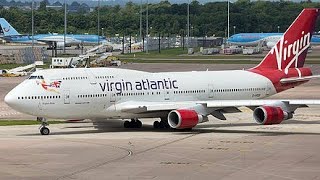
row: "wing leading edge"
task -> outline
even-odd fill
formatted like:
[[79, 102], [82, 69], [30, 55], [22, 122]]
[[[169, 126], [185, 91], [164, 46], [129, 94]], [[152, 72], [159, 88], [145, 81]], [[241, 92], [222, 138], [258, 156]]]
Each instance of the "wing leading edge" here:
[[201, 106], [205, 109], [211, 109], [207, 112], [219, 110], [223, 110], [224, 113], [240, 112], [236, 109], [239, 107], [247, 107], [253, 110], [255, 107], [268, 105], [279, 106], [286, 106], [288, 111], [293, 111], [300, 107], [308, 107], [308, 105], [320, 105], [320, 100], [288, 100], [284, 99], [282, 100], [228, 100], [206, 101], [195, 101], [173, 102], [146, 102], [140, 101], [142, 102], [134, 101], [126, 102], [117, 104], [117, 110], [122, 112], [133, 113], [142, 113], [162, 111], [168, 111], [185, 108], [188, 109], [196, 107]]

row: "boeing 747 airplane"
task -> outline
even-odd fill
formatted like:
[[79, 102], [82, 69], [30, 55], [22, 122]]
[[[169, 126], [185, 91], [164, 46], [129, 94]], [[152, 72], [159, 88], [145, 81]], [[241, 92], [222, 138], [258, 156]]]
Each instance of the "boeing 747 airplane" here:
[[[279, 40], [283, 35], [283, 33], [240, 33], [238, 34], [232, 35], [228, 40], [227, 42], [234, 45], [245, 46], [256, 46], [260, 44], [258, 43], [264, 43], [268, 48], [272, 48]], [[313, 36], [311, 39], [311, 45], [320, 45], [320, 38], [317, 34], [317, 36]]]
[[313, 75], [310, 68], [303, 67], [318, 14], [320, 9], [310, 8], [303, 10], [293, 23], [276, 44], [265, 57], [260, 64], [250, 69], [244, 70], [222, 71], [176, 72], [154, 73], [133, 70], [109, 68], [48, 69], [35, 72], [31, 76], [8, 93], [5, 97], [5, 101], [9, 106], [18, 111], [35, 116], [42, 121], [41, 134], [48, 135], [50, 131], [47, 127], [46, 118], [107, 120], [112, 119], [132, 119], [124, 122], [124, 128], [142, 128], [142, 122], [138, 119], [149, 118], [160, 118], [161, 121], [154, 121], [154, 128], [193, 129], [197, 124], [207, 122], [209, 114], [221, 120], [225, 120], [225, 113], [241, 112], [238, 107], [245, 106], [253, 110], [253, 118], [258, 124], [265, 125], [279, 124], [285, 120], [291, 119], [296, 109], [311, 104], [320, 105], [320, 100], [288, 100], [284, 99], [274, 100], [262, 100], [264, 98], [302, 84], [313, 78], [320, 78]]
[[[30, 35], [23, 35], [17, 32], [4, 18], [0, 18], [0, 34], [2, 34], [2, 38], [9, 42], [28, 44], [32, 44], [32, 36]], [[105, 41], [105, 37], [96, 35], [91, 35], [71, 34], [67, 34], [66, 37], [66, 46], [76, 45], [83, 44], [96, 44], [99, 42], [103, 42]], [[50, 44], [50, 46], [53, 42], [57, 42], [57, 47], [63, 47], [64, 45], [64, 35], [62, 34], [38, 34], [33, 36], [34, 43]]]

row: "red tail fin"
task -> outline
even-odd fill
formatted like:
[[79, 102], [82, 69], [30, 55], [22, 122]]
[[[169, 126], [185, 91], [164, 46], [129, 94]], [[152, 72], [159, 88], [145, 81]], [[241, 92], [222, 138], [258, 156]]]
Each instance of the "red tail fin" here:
[[262, 70], [265, 69], [274, 69], [285, 70], [286, 73], [289, 68], [299, 68], [303, 67], [307, 53], [307, 51], [310, 45], [311, 37], [315, 27], [317, 17], [320, 9], [314, 8], [308, 8], [303, 10], [295, 20], [290, 26], [281, 38], [273, 48], [272, 48], [259, 65], [252, 69]]

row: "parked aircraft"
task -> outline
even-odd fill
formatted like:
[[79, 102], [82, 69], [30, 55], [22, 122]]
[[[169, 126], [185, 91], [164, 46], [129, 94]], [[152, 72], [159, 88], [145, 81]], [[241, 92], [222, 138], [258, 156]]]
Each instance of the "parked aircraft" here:
[[264, 98], [302, 84], [313, 78], [319, 78], [319, 75], [313, 76], [310, 68], [303, 67], [314, 29], [319, 10], [315, 8], [309, 8], [303, 10], [279, 41], [264, 58], [259, 65], [247, 70], [219, 71], [166, 72], [154, 73], [132, 70], [112, 68], [90, 68], [56, 69], [41, 70], [34, 73], [26, 80], [9, 92], [5, 97], [5, 101], [9, 106], [18, 111], [35, 116], [42, 121], [41, 134], [49, 135], [46, 118], [107, 120], [105, 119], [132, 119], [123, 123], [125, 128], [142, 128], [142, 123], [138, 118], [160, 118], [161, 121], [154, 121], [154, 128], [160, 128], [190, 129], [201, 123], [208, 121], [208, 116], [211, 115], [221, 120], [225, 120], [225, 113], [241, 112], [238, 107], [244, 106], [253, 110], [253, 117], [256, 122], [263, 125], [279, 124], [285, 120], [291, 119], [296, 109], [311, 104], [320, 105], [320, 100], [288, 100], [284, 99], [272, 100], [262, 100]]
[[[30, 44], [32, 43], [32, 36], [30, 35], [23, 35], [17, 32], [4, 18], [0, 18], [0, 34], [2, 34], [4, 39], [9, 42], [19, 43]], [[101, 42], [105, 41], [105, 37], [96, 35], [91, 35], [71, 34], [67, 34], [66, 37], [66, 46], [76, 45], [83, 44], [97, 44], [99, 40], [100, 43]], [[56, 42], [58, 47], [63, 47], [64, 45], [64, 35], [62, 34], [38, 34], [33, 36], [34, 43], [50, 44], [50, 45], [54, 42]]]
[[[262, 43], [263, 44], [267, 46], [268, 48], [272, 48], [280, 39], [283, 35], [283, 33], [241, 33], [233, 35], [228, 39], [227, 43], [228, 41], [230, 44], [242, 46], [256, 46]], [[320, 45], [320, 37], [317, 35], [311, 37], [311, 45]]]

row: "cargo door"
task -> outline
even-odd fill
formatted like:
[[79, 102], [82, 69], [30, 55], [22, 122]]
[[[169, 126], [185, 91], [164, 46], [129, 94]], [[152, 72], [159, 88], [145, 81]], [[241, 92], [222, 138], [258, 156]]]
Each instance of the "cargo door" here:
[[168, 101], [172, 98], [170, 98], [171, 95], [169, 90], [165, 89], [164, 92], [164, 100]]

